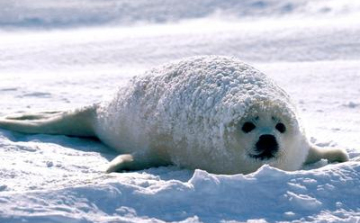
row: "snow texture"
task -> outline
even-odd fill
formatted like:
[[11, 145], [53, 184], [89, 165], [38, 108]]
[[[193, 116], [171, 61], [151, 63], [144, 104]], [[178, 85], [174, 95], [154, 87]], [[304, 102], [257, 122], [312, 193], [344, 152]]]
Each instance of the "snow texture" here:
[[360, 5], [358, 1], [343, 0], [260, 1], [256, 0], [236, 1], [160, 1], [100, 1], [92, 0], [76, 1], [58, 0], [20, 1], [0, 1], [0, 116], [31, 111], [72, 109], [109, 99], [134, 76], [162, 63], [190, 56], [207, 55], [220, 55], [233, 56], [252, 65], [272, 78], [294, 99], [311, 142], [319, 146], [341, 147], [347, 150], [352, 161], [340, 164], [329, 164], [324, 160], [297, 171], [289, 172], [265, 165], [253, 174], [221, 175], [211, 174], [201, 170], [192, 171], [170, 166], [125, 173], [103, 174], [104, 167], [118, 154], [97, 141], [64, 136], [26, 135], [0, 129], [0, 222], [238, 222], [360, 222], [360, 216], [360, 99], [360, 57]]

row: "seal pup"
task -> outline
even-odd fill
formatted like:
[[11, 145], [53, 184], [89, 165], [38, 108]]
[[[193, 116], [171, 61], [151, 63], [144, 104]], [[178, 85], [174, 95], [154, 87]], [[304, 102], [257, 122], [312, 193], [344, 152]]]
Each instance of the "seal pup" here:
[[112, 100], [72, 111], [47, 112], [34, 114], [25, 114], [1, 119], [0, 128], [26, 133], [60, 134], [84, 137], [97, 137], [108, 146], [118, 151], [120, 155], [110, 162], [107, 172], [126, 170], [138, 170], [157, 166], [174, 164], [184, 168], [194, 169], [199, 168], [213, 173], [232, 174], [241, 173], [245, 174], [253, 172], [263, 165], [267, 164], [288, 171], [300, 169], [304, 163], [312, 163], [324, 158], [332, 162], [341, 162], [349, 160], [345, 150], [333, 148], [318, 148], [307, 139], [296, 109], [286, 92], [260, 71], [234, 58], [218, 56], [202, 56], [188, 58], [152, 69], [141, 76], [135, 77], [124, 87], [120, 89]]

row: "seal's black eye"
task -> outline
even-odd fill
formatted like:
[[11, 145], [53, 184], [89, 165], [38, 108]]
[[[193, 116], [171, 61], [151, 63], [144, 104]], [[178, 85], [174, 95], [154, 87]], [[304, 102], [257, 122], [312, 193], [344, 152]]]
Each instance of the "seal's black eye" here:
[[284, 124], [282, 123], [278, 123], [275, 127], [280, 133], [284, 133], [286, 130], [286, 128]]
[[243, 126], [242, 127], [242, 131], [246, 133], [248, 133], [252, 131], [252, 130], [256, 128], [256, 126], [251, 122], [245, 122]]

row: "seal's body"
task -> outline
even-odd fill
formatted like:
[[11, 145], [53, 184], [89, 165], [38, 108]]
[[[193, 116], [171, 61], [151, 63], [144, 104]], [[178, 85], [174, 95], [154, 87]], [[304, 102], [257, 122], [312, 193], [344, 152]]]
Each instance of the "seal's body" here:
[[149, 71], [145, 75], [133, 78], [125, 87], [119, 90], [113, 100], [70, 112], [58, 112], [7, 118], [0, 121], [0, 127], [22, 132], [37, 133], [62, 134], [80, 136], [96, 136], [103, 142], [121, 154], [110, 163], [108, 172], [127, 169], [133, 170], [162, 165], [172, 164], [191, 169], [199, 168], [215, 173], [249, 173], [258, 169], [261, 165], [266, 164], [285, 170], [297, 170], [306, 162], [314, 162], [323, 158], [333, 161], [347, 161], [347, 154], [341, 150], [335, 149], [321, 150], [310, 144], [306, 137], [295, 108], [288, 95], [270, 79], [259, 71], [233, 58], [212, 56], [190, 58], [167, 64]]

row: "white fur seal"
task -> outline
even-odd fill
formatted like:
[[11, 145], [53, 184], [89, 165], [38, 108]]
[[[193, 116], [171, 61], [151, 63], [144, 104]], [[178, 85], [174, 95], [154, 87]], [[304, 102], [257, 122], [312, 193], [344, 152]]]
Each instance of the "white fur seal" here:
[[285, 170], [297, 170], [305, 163], [315, 162], [323, 158], [328, 160], [342, 162], [348, 160], [346, 152], [339, 149], [319, 149], [308, 141], [301, 125], [294, 105], [287, 94], [263, 73], [233, 58], [214, 56], [202, 56], [189, 58], [153, 69], [142, 76], [133, 78], [128, 85], [120, 90], [112, 101], [68, 112], [49, 112], [2, 118], [0, 128], [27, 133], [64, 134], [74, 136], [89, 136], [98, 137], [102, 142], [121, 153], [110, 164], [107, 172], [126, 170], [137, 170], [156, 166], [173, 164], [190, 169], [200, 168], [213, 173], [235, 174], [255, 172], [263, 163]]

